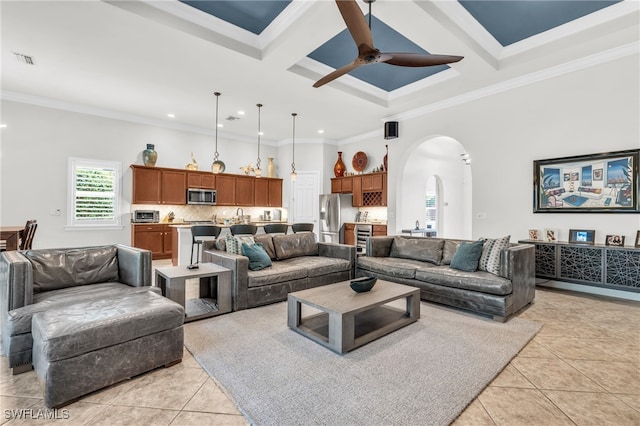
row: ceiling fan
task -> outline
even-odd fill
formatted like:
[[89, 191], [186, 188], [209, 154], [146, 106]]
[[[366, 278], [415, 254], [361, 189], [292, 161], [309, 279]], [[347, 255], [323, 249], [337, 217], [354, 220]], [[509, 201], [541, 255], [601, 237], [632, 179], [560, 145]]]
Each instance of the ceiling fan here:
[[334, 71], [317, 81], [313, 86], [317, 88], [363, 65], [381, 62], [397, 66], [414, 67], [421, 67], [447, 64], [460, 61], [463, 56], [438, 55], [415, 53], [382, 53], [374, 47], [371, 31], [371, 4], [376, 0], [362, 0], [369, 5], [369, 25], [355, 0], [335, 0], [338, 8], [353, 39], [358, 47], [358, 56], [354, 62]]

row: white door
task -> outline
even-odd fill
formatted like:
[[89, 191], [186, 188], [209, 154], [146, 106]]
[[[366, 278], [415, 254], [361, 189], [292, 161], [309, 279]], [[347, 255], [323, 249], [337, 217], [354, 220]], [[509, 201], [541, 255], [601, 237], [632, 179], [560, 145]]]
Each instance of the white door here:
[[314, 223], [314, 231], [318, 236], [319, 200], [319, 172], [298, 172], [296, 181], [292, 182], [291, 200], [290, 205], [292, 208], [289, 217], [290, 223]]

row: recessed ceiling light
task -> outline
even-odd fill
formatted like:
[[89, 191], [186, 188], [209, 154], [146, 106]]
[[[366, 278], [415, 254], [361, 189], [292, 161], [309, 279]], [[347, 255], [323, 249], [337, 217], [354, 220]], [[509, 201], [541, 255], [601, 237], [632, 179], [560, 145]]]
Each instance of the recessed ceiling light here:
[[166, 115], [170, 118], [175, 118], [175, 114], [171, 113], [169, 113]]
[[265, 133], [261, 131], [257, 133], [259, 134], [257, 135], [263, 136], [264, 134]]
[[319, 129], [317, 132], [320, 134], [323, 134], [324, 132], [324, 130], [323, 129]]
[[241, 110], [240, 110], [236, 113], [239, 115], [245, 115], [245, 112]]
[[222, 128], [223, 126], [222, 122], [221, 124], [220, 122], [217, 126], [217, 127]]
[[6, 128], [7, 126], [7, 124], [2, 123], [1, 125], [0, 123], [0, 128]]

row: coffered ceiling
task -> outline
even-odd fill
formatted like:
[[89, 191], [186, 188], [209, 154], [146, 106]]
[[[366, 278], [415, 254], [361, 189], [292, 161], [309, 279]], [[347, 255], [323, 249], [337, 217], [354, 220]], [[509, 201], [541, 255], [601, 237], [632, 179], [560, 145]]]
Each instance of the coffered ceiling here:
[[[618, 56], [638, 53], [640, 3], [634, 0], [616, 1], [571, 0], [567, 1], [459, 1], [379, 0], [372, 4], [372, 30], [375, 46], [385, 52], [424, 52], [465, 56], [463, 60], [449, 66], [410, 68], [381, 64], [366, 65], [322, 87], [313, 89], [312, 84], [324, 75], [355, 60], [357, 49], [334, 2], [329, 0], [257, 1], [2, 1], [2, 98], [211, 133], [214, 127], [215, 91], [220, 91], [220, 113], [223, 137], [252, 140], [256, 134], [257, 103], [262, 103], [262, 129], [267, 143], [290, 138], [291, 112], [298, 112], [297, 137], [341, 140], [381, 132], [383, 120], [414, 116], [480, 95], [578, 67], [584, 67]], [[361, 0], [357, 1], [366, 15], [369, 6]], [[27, 65], [23, 55], [33, 59], [34, 65]]]

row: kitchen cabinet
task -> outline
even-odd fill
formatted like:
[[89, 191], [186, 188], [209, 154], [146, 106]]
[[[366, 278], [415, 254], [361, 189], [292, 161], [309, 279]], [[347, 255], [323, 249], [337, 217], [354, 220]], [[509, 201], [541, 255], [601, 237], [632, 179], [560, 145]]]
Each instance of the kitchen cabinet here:
[[375, 224], [373, 226], [373, 236], [386, 236], [387, 234], [387, 225]]
[[347, 177], [340, 177], [331, 179], [331, 193], [353, 193], [353, 179], [352, 175]]
[[157, 168], [132, 165], [133, 176], [132, 204], [186, 204], [186, 172], [181, 170]]
[[172, 254], [172, 243], [173, 239], [172, 230], [170, 226], [166, 224], [139, 224], [135, 225], [131, 225], [132, 229], [132, 246], [134, 247], [151, 250], [153, 259], [164, 259], [171, 258]]
[[353, 190], [352, 205], [354, 207], [359, 207], [363, 206], [362, 180], [360, 176], [354, 176], [352, 179], [352, 186]]
[[235, 193], [235, 205], [242, 206], [254, 206], [255, 184], [256, 178], [249, 176], [236, 176]]
[[362, 190], [365, 192], [378, 191], [382, 191], [383, 187], [383, 173], [374, 173], [372, 174], [366, 174], [361, 176], [362, 182]]
[[217, 205], [232, 206], [236, 204], [236, 179], [234, 175], [229, 175], [217, 174], [216, 179]]
[[254, 197], [254, 206], [261, 207], [282, 207], [282, 179], [274, 178], [259, 178], [255, 180]]
[[344, 244], [352, 245], [355, 246], [355, 224], [353, 223], [345, 223], [344, 226]]
[[190, 188], [215, 189], [215, 174], [208, 172], [187, 172], [187, 187]]

